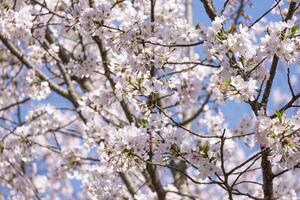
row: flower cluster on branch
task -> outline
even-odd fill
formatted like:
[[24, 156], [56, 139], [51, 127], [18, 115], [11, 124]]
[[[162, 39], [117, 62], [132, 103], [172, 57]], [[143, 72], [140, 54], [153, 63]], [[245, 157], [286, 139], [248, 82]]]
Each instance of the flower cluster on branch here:
[[[215, 6], [213, 0], [201, 0], [199, 5], [211, 21], [207, 27], [200, 22], [194, 25], [192, 21], [192, 0], [1, 0], [0, 6], [0, 199], [84, 199], [99, 200], [130, 199], [134, 200], [239, 199], [298, 199], [300, 195], [299, 179], [300, 175], [300, 110], [300, 88], [296, 86], [300, 72], [300, 0], [278, 0], [258, 17], [251, 17], [256, 8], [247, 14], [248, 7], [255, 5], [255, 0], [225, 0], [220, 12]], [[280, 100], [271, 98], [275, 87], [287, 90], [289, 94], [280, 96]], [[230, 115], [225, 109], [243, 114], [243, 117]], [[268, 14], [276, 16], [269, 20]], [[249, 110], [244, 114], [242, 107]], [[283, 102], [280, 106], [275, 102]]]

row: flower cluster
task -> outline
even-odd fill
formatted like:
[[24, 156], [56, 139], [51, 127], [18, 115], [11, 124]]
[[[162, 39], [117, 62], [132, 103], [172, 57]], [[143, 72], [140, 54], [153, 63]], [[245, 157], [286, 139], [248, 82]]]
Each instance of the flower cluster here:
[[226, 69], [222, 69], [221, 71], [213, 76], [212, 77], [212, 83], [211, 87], [215, 94], [218, 99], [222, 100], [226, 98], [232, 99], [238, 101], [244, 100], [242, 101], [249, 101], [247, 100], [253, 101], [256, 93], [257, 87], [257, 82], [255, 79], [251, 78], [249, 80], [245, 81], [240, 75], [231, 77]]
[[27, 39], [30, 35], [30, 28], [32, 27], [32, 23], [33, 17], [31, 14], [32, 8], [31, 6], [24, 6], [26, 7], [22, 7], [19, 11], [15, 11], [9, 10], [0, 14], [0, 32], [5, 36], [10, 39], [15, 40]]
[[25, 87], [28, 88], [28, 96], [33, 99], [40, 100], [47, 98], [47, 97], [51, 92], [51, 90], [47, 81], [41, 81], [38, 77], [35, 70], [28, 70], [26, 76], [26, 83]]
[[298, 29], [291, 20], [287, 22], [275, 22], [270, 24], [267, 28], [268, 35], [267, 33], [262, 39], [261, 37], [260, 55], [270, 58], [274, 55], [276, 54], [277, 56], [281, 58], [288, 63], [293, 63], [299, 60], [300, 56], [299, 49], [299, 42], [300, 42], [299, 38], [294, 36], [298, 33]]
[[272, 153], [274, 161], [280, 163], [284, 167], [293, 167], [299, 162], [300, 156], [299, 146], [300, 144], [299, 136], [300, 124], [300, 112], [299, 112], [291, 118], [287, 118], [281, 111], [276, 111], [276, 118], [272, 119], [270, 117], [266, 116], [261, 113], [257, 118], [257, 132], [256, 136], [257, 140], [262, 146], [267, 147], [272, 147]]
[[133, 125], [129, 125], [119, 129], [113, 129], [109, 130], [104, 128], [102, 131], [107, 131], [109, 132], [103, 140], [98, 150], [100, 155], [106, 160], [114, 164], [118, 170], [125, 170], [132, 167], [145, 168], [145, 163], [148, 159], [148, 151], [149, 147], [144, 144], [147, 144], [147, 133], [145, 129], [139, 128]]
[[95, 56], [91, 55], [89, 55], [85, 58], [82, 57], [84, 56], [80, 56], [80, 57], [70, 61], [66, 67], [68, 71], [71, 75], [76, 76], [80, 78], [87, 78], [91, 76], [95, 71], [97, 63]]
[[83, 181], [87, 188], [86, 187], [87, 193], [87, 197], [92, 200], [102, 199], [109, 200], [128, 198], [129, 196], [127, 193], [126, 189], [122, 183], [120, 179], [115, 173], [112, 168], [103, 166], [98, 168], [91, 172], [90, 176], [87, 180]]

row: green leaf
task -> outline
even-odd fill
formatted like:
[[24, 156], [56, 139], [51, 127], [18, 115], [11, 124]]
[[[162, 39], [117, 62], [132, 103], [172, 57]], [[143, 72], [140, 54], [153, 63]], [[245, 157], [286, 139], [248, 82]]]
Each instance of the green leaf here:
[[132, 79], [130, 79], [129, 82], [132, 86], [133, 85], [135, 84], [135, 81]]
[[228, 50], [231, 52], [234, 52], [234, 47], [232, 46], [230, 46]]
[[282, 121], [283, 111], [277, 110], [275, 113], [275, 114], [280, 121], [281, 122]]
[[223, 31], [219, 31], [217, 34], [217, 39], [220, 41], [226, 40], [228, 38], [227, 34]]
[[295, 36], [296, 33], [299, 28], [300, 27], [294, 26], [291, 28], [291, 37]]
[[139, 121], [139, 123], [142, 127], [146, 128], [148, 124], [148, 121], [145, 119], [143, 119]]
[[200, 149], [201, 153], [204, 157], [208, 157], [209, 145], [206, 143], [202, 145], [201, 144]]
[[236, 25], [233, 24], [229, 29], [227, 32], [229, 33], [233, 33], [236, 32]]
[[143, 81], [143, 78], [139, 78], [141, 79], [138, 79], [138, 84], [140, 87]]
[[276, 138], [277, 135], [273, 132], [271, 132], [266, 135], [271, 138]]
[[4, 147], [2, 143], [0, 143], [0, 155], [3, 153], [4, 149]]

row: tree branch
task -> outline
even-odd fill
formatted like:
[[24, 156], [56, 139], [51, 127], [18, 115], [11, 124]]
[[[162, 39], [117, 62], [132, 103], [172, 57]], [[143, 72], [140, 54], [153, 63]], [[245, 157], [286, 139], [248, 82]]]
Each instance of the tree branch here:
[[212, 0], [199, 0], [202, 2], [206, 12], [208, 16], [211, 20], [212, 21], [214, 20], [217, 15], [216, 12], [215, 8], [213, 4]]

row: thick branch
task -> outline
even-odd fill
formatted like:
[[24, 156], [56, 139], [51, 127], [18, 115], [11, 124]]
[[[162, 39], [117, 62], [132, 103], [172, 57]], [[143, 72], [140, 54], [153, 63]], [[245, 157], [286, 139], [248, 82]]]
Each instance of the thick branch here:
[[264, 93], [262, 99], [261, 104], [265, 109], [266, 111], [268, 99], [270, 95], [271, 90], [273, 83], [273, 81], [275, 77], [277, 69], [278, 61], [279, 61], [279, 57], [276, 55], [274, 55], [273, 58], [271, 67], [269, 75], [269, 79], [267, 80], [266, 87], [264, 91]]
[[214, 20], [217, 15], [216, 12], [214, 5], [213, 6], [212, 0], [201, 0], [201, 2], [202, 2], [206, 12], [208, 16], [211, 20], [212, 21]]
[[209, 101], [211, 94], [208, 94], [205, 100], [197, 112], [189, 118], [184, 121], [180, 123], [178, 123], [182, 126], [184, 126], [188, 124], [198, 117], [203, 111], [205, 107]]
[[[94, 36], [93, 38], [96, 43], [97, 43], [100, 53], [101, 58], [102, 60], [103, 66], [105, 73], [106, 78], [107, 78], [113, 90], [115, 90], [115, 84], [111, 76], [111, 72], [108, 66], [108, 63], [107, 52], [104, 48], [103, 44], [101, 40], [98, 36]], [[126, 116], [127, 120], [131, 123], [134, 121], [132, 116], [126, 103], [123, 98], [123, 100], [120, 101], [120, 104]]]
[[[261, 163], [263, 180], [263, 185], [264, 199], [269, 200], [270, 200], [274, 199], [273, 186], [273, 178], [272, 167], [270, 161], [268, 160], [269, 152], [268, 150], [262, 153], [262, 159]], [[261, 105], [265, 110], [266, 111], [267, 109], [268, 99], [270, 95], [271, 90], [274, 78], [275, 77], [279, 58], [277, 55], [274, 55], [270, 71], [270, 76], [268, 80], [267, 81], [265, 90], [262, 98]], [[291, 2], [289, 6], [289, 8], [285, 21], [287, 21], [291, 19], [296, 9], [296, 4], [295, 2]], [[261, 147], [261, 149], [266, 149], [265, 147]], [[286, 30], [282, 31], [285, 33]]]
[[133, 198], [134, 198], [136, 192], [135, 192], [134, 188], [129, 179], [125, 173], [119, 173], [120, 176], [122, 180], [126, 186], [128, 191]]
[[[262, 159], [261, 163], [262, 171], [263, 181], [263, 185], [264, 199], [268, 200], [272, 200], [274, 199], [273, 186], [273, 179], [272, 166], [269, 160], [268, 161], [269, 151], [264, 151], [262, 154]], [[263, 150], [263, 147], [262, 148]]]

